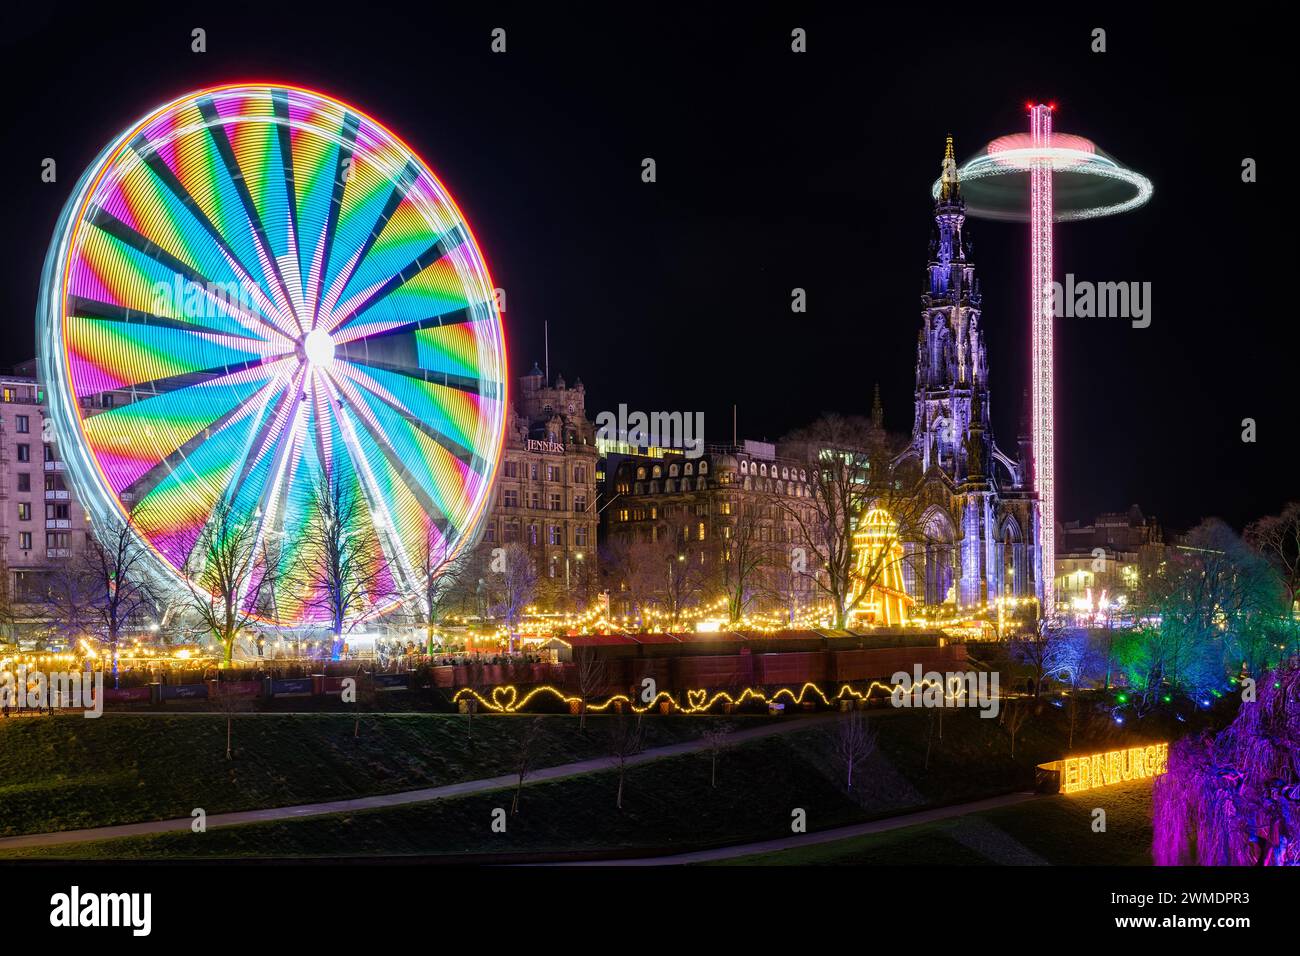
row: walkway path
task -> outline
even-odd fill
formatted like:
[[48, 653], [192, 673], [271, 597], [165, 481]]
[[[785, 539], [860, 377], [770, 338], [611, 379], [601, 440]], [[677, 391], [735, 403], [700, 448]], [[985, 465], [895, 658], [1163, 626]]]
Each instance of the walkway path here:
[[[518, 782], [515, 773], [422, 789], [324, 802], [208, 815], [205, 826], [211, 828], [385, 808], [449, 798], [513, 787]], [[0, 850], [48, 846], [191, 830], [192, 817], [173, 819], [0, 838]], [[834, 713], [805, 718], [784, 719], [733, 732], [728, 739], [728, 747], [767, 737], [806, 729], [836, 718]], [[532, 771], [527, 778], [526, 785], [611, 769], [611, 757], [599, 757]], [[646, 750], [629, 758], [627, 764], [631, 766], [659, 759], [697, 752], [710, 746], [706, 739], [696, 739]]]
[[910, 813], [870, 822], [765, 841], [657, 857], [584, 861], [554, 864], [572, 866], [647, 866], [680, 865], [732, 859], [823, 844], [951, 818], [1028, 801], [1038, 797], [1033, 793], [1014, 793], [986, 799]]

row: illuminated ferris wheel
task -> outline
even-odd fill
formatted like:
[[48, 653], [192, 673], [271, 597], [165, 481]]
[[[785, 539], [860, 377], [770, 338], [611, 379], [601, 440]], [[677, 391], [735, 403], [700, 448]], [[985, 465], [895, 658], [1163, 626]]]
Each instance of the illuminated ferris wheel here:
[[[451, 196], [418, 156], [379, 123], [340, 101], [306, 90], [263, 84], [204, 89], [165, 105], [126, 130], [99, 155], [77, 185], [59, 220], [45, 266], [37, 319], [41, 369], [60, 452], [92, 521], [129, 524], [154, 555], [158, 570], [178, 585], [190, 570], [193, 545], [215, 513], [234, 514], [254, 527], [257, 539], [280, 541], [286, 567], [312, 567], [304, 535], [322, 484], [345, 489], [355, 503], [348, 531], [373, 543], [374, 580], [366, 583], [362, 617], [383, 612], [418, 582], [431, 552], [446, 560], [472, 541], [489, 496], [504, 429], [506, 374], [502, 325], [487, 267], [470, 229]], [[298, 574], [275, 594], [272, 618], [283, 625], [310, 625], [324, 618], [313, 598], [321, 583]]]

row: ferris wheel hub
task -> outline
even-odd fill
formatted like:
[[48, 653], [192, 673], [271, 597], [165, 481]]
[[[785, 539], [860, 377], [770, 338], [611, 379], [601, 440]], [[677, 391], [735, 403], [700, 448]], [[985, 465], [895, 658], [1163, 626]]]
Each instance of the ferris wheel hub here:
[[333, 338], [324, 328], [315, 328], [306, 334], [301, 343], [303, 353], [309, 365], [315, 367], [327, 366], [333, 362], [336, 346]]

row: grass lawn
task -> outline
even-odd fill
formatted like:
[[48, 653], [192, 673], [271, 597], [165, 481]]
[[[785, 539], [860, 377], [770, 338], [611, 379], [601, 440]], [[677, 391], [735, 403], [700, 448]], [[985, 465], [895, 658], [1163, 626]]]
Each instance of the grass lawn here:
[[[1005, 727], [968, 709], [945, 713], [942, 739], [934, 712], [881, 708], [868, 713], [878, 744], [848, 793], [834, 751], [835, 722], [729, 748], [721, 756], [718, 788], [709, 787], [707, 753], [664, 759], [630, 770], [623, 812], [615, 808], [616, 775], [611, 770], [526, 787], [521, 814], [510, 820], [507, 835], [490, 831], [492, 809], [509, 806], [510, 793], [497, 792], [376, 811], [18, 852], [3, 855], [79, 858], [408, 855], [434, 856], [675, 851], [789, 835], [792, 810], [806, 810], [809, 830], [825, 829], [933, 805], [955, 803], [1031, 787], [1035, 764], [1065, 754], [1066, 713], [1044, 703], [1021, 731], [1013, 759]], [[520, 733], [532, 717], [476, 716], [472, 741], [463, 715], [375, 715], [362, 718], [360, 739], [353, 739], [353, 717], [344, 715], [236, 716], [234, 761], [224, 759], [225, 720], [221, 715], [189, 715], [26, 718], [0, 724], [0, 834], [14, 834], [181, 817], [202, 806], [209, 814], [435, 786], [511, 772]], [[884, 852], [904, 837], [901, 832], [868, 838], [844, 850], [851, 860], [987, 862], [1149, 861], [1149, 784], [1142, 805], [1116, 803], [1107, 835], [1092, 834], [1087, 814], [1064, 797], [908, 830], [906, 853]], [[606, 717], [592, 716], [585, 736], [572, 716], [543, 717], [544, 737], [535, 767], [606, 755]], [[1092, 718], [1076, 726], [1074, 753], [1132, 741], [1167, 738], [1157, 727]], [[715, 718], [647, 717], [647, 747], [696, 738]], [[1125, 788], [1111, 788], [1085, 809], [1119, 800]], [[721, 719], [737, 729], [769, 719], [733, 716]], [[835, 847], [807, 850], [827, 862], [835, 862]]]
[[[833, 754], [834, 722], [733, 747], [720, 755], [718, 788], [710, 788], [707, 752], [665, 759], [629, 770], [623, 810], [615, 808], [617, 777], [613, 770], [526, 786], [519, 815], [509, 819], [506, 834], [491, 831], [492, 810], [509, 807], [511, 792], [502, 791], [390, 809], [217, 829], [204, 834], [178, 833], [7, 853], [10, 857], [119, 858], [366, 856], [414, 855], [454, 859], [469, 854], [514, 857], [572, 852], [669, 852], [788, 836], [793, 809], [805, 810], [810, 830], [832, 828], [938, 803], [960, 802], [1014, 789], [1031, 778], [1034, 761], [1060, 753], [1053, 741], [1052, 715], [1044, 715], [1037, 747], [1032, 733], [1023, 733], [1013, 761], [1004, 730], [970, 711], [948, 713], [942, 742], [928, 712], [874, 711], [870, 721], [878, 736], [878, 749], [856, 775], [853, 793], [845, 791], [843, 773]], [[908, 859], [986, 862], [990, 846], [1004, 851], [1018, 847], [1019, 829], [956, 842], [936, 824], [908, 849]], [[593, 717], [591, 743], [599, 754], [604, 735]], [[1039, 851], [1030, 821], [1026, 860]], [[928, 770], [924, 765], [927, 740], [932, 748]], [[497, 718], [499, 724], [511, 727], [510, 718]]]
[[[810, 847], [723, 861], [720, 865], [984, 865], [1151, 865], [1151, 839], [1152, 783], [1146, 779], [1083, 794], [1048, 796], [1018, 805], [971, 814], [963, 817]], [[1093, 812], [1097, 807], [1106, 811], [1106, 832], [1093, 831]]]
[[510, 807], [511, 789], [390, 809], [215, 829], [204, 834], [178, 833], [5, 853], [6, 857], [106, 858], [296, 856], [523, 854], [563, 851], [602, 851], [610, 847], [651, 850], [718, 844], [789, 833], [792, 809], [805, 809], [811, 827], [837, 826], [866, 818], [863, 808], [815, 765], [805, 738], [820, 733], [816, 730], [744, 743], [721, 754], [717, 788], [710, 787], [710, 758], [704, 753], [673, 757], [628, 769], [622, 812], [616, 808], [617, 774], [611, 770], [526, 787], [518, 816], [509, 817], [506, 834], [491, 831], [493, 810]]
[[[518, 738], [528, 718], [477, 715], [470, 737], [465, 716], [448, 714], [370, 715], [362, 716], [359, 736], [354, 738], [353, 715], [238, 715], [233, 722], [234, 760], [225, 760], [226, 719], [218, 714], [109, 715], [90, 721], [77, 714], [0, 720], [0, 835], [5, 836], [189, 816], [197, 806], [211, 814], [429, 787], [502, 774], [511, 770]], [[535, 766], [550, 766], [602, 755], [607, 747], [601, 717], [589, 717], [587, 734], [579, 733], [575, 717], [546, 716]], [[697, 737], [713, 718], [658, 717], [646, 721], [647, 746], [661, 746]], [[732, 722], [749, 727], [768, 718], [731, 718]]]

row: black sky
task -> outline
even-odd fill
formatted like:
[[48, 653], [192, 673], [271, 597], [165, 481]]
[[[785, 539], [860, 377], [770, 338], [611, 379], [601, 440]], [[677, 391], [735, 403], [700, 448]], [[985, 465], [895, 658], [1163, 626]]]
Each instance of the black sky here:
[[[1113, 318], [1057, 321], [1058, 513], [1064, 520], [1137, 503], [1175, 528], [1214, 513], [1238, 525], [1299, 495], [1294, 467], [1298, 325], [1284, 293], [1293, 281], [1274, 240], [1285, 219], [1276, 97], [1281, 68], [1267, 24], [1245, 7], [1213, 23], [1133, 10], [975, 15], [915, 3], [914, 16], [794, 5], [746, 11], [654, 3], [604, 8], [343, 4], [339, 6], [203, 5], [151, 13], [133, 5], [82, 14], [63, 6], [22, 13], [0, 40], [9, 92], [2, 164], [9, 191], [0, 261], [7, 306], [0, 365], [30, 357], [39, 271], [58, 212], [80, 172], [111, 137], [157, 104], [206, 84], [273, 79], [325, 90], [382, 119], [417, 149], [459, 200], [508, 299], [507, 332], [514, 373], [542, 358], [542, 322], [550, 321], [551, 369], [586, 382], [591, 412], [618, 406], [705, 412], [708, 440], [729, 441], [734, 401], [743, 437], [774, 438], [826, 410], [865, 412], [879, 380], [891, 428], [908, 430], [921, 283], [930, 225], [929, 189], [950, 131], [963, 159], [996, 135], [1024, 130], [1027, 98], [1057, 101], [1057, 130], [1081, 133], [1155, 182], [1154, 201], [1134, 214], [1057, 229], [1057, 272], [1097, 281], [1151, 281], [1154, 311], [1150, 329]], [[1027, 229], [979, 221], [973, 228], [993, 380], [993, 411], [1000, 444], [1012, 449], [1028, 367]], [[1244, 156], [1259, 160], [1261, 183], [1240, 182]], [[790, 53], [790, 29], [807, 29], [809, 53]], [[791, 288], [807, 289], [809, 312], [790, 313]], [[1107, 28], [1107, 53], [1089, 52], [1091, 28]], [[208, 53], [190, 53], [191, 28], [207, 29]], [[489, 31], [507, 29], [508, 53], [490, 53]], [[39, 181], [43, 157], [58, 159], [58, 183]], [[1242, 418], [1258, 420], [1258, 443], [1241, 442]], [[658, 183], [640, 182], [645, 156], [657, 160]]]

